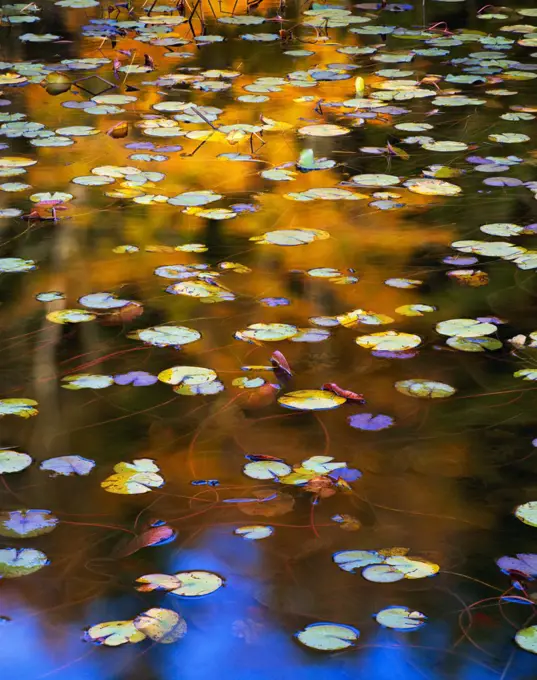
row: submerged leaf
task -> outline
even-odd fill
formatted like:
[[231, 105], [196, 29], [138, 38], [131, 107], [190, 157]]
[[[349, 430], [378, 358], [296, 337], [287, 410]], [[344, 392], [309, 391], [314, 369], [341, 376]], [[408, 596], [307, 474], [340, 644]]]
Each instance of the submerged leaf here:
[[161, 608], [153, 608], [144, 612], [134, 619], [133, 624], [136, 629], [155, 642], [163, 644], [170, 644], [180, 639], [186, 635], [187, 631], [187, 625], [185, 620], [176, 612], [172, 610]]

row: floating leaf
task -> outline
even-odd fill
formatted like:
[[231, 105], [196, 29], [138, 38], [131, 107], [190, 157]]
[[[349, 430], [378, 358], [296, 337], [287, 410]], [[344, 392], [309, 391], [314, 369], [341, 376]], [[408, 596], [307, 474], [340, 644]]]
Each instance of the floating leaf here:
[[137, 629], [132, 620], [126, 620], [122, 621], [112, 621], [94, 625], [85, 632], [85, 639], [91, 642], [111, 647], [116, 647], [125, 644], [134, 644], [145, 639], [146, 635]]
[[416, 579], [433, 576], [438, 573], [440, 566], [421, 558], [409, 557], [403, 555], [387, 556], [385, 563], [390, 566], [395, 568], [404, 575], [404, 578], [409, 579]]
[[178, 394], [189, 396], [204, 395], [212, 395], [217, 394], [225, 389], [223, 384], [218, 380], [211, 381], [193, 385], [184, 383], [179, 384], [173, 388], [173, 391]]
[[32, 463], [32, 459], [28, 454], [20, 452], [4, 449], [0, 450], [0, 474], [19, 472], [27, 468]]
[[404, 395], [420, 398], [428, 398], [432, 399], [439, 398], [446, 398], [453, 395], [457, 390], [449, 385], [444, 383], [422, 379], [411, 379], [395, 382], [395, 388]]
[[58, 291], [51, 291], [49, 292], [45, 292], [39, 293], [35, 296], [38, 301], [43, 302], [49, 302], [58, 300], [65, 299], [65, 295]]
[[420, 178], [404, 181], [404, 186], [408, 188], [411, 192], [422, 195], [431, 196], [454, 196], [462, 192], [461, 187], [438, 179]]
[[378, 415], [374, 416], [373, 414], [363, 413], [365, 414], [356, 414], [348, 417], [348, 421], [351, 427], [361, 430], [372, 431], [377, 431], [386, 429], [392, 427], [394, 424], [394, 420], [390, 416], [384, 415]]
[[301, 135], [316, 137], [331, 137], [345, 135], [349, 133], [349, 129], [338, 125], [330, 124], [321, 124], [317, 125], [311, 125], [300, 128], [298, 131]]
[[528, 553], [524, 554], [517, 554], [516, 558], [504, 556], [495, 561], [502, 571], [508, 574], [513, 571], [523, 574], [529, 579], [537, 575], [537, 555]]
[[250, 240], [256, 241], [260, 244], [270, 244], [282, 246], [296, 246], [309, 244], [316, 240], [323, 240], [330, 237], [327, 231], [308, 229], [291, 229], [283, 230], [283, 229], [265, 233], [262, 237], [252, 237]]
[[411, 304], [405, 305], [395, 308], [395, 312], [402, 315], [411, 317], [416, 316], [422, 316], [426, 313], [428, 313], [436, 311], [436, 308], [430, 305], [420, 304]]
[[38, 550], [27, 548], [0, 548], [0, 578], [16, 578], [32, 574], [48, 564], [49, 560], [44, 553]]
[[91, 321], [95, 319], [96, 315], [85, 310], [81, 309], [64, 309], [62, 310], [58, 310], [48, 313], [46, 317], [51, 322], [59, 324], [76, 323], [82, 323]]
[[185, 192], [174, 197], [170, 198], [168, 202], [172, 205], [181, 206], [201, 206], [221, 199], [222, 195], [218, 194], [211, 190], [202, 190], [204, 191], [190, 192]]
[[315, 158], [314, 153], [312, 149], [305, 149], [301, 152], [299, 160], [297, 163], [297, 169], [304, 173], [314, 171], [330, 169], [336, 165], [336, 162], [332, 160], [324, 158]]
[[76, 455], [63, 456], [47, 459], [40, 464], [40, 469], [52, 472], [52, 476], [70, 476], [75, 475], [84, 476], [88, 475], [95, 466], [95, 461]]
[[514, 639], [517, 645], [524, 650], [533, 654], [537, 654], [537, 625], [533, 625], [519, 630], [516, 634]]
[[0, 399], [0, 417], [8, 415], [14, 415], [26, 419], [38, 414], [37, 404], [35, 400], [24, 398], [10, 398], [6, 399]]
[[262, 323], [255, 323], [240, 332], [240, 339], [253, 340], [259, 342], [274, 342], [292, 338], [298, 333], [298, 329], [294, 326], [289, 324], [274, 323], [270, 324]]
[[537, 369], [521, 369], [516, 371], [513, 375], [518, 378], [522, 378], [523, 380], [530, 381], [537, 381]]
[[26, 260], [19, 258], [0, 258], [0, 273], [19, 273], [31, 271], [36, 269], [36, 263], [32, 260]]
[[101, 389], [106, 388], [114, 384], [114, 380], [112, 376], [105, 375], [85, 374], [80, 374], [76, 375], [68, 376], [62, 379], [63, 381], [69, 383], [61, 386], [65, 389], [73, 390], [88, 389]]
[[391, 278], [384, 281], [385, 284], [391, 287], [405, 289], [413, 289], [419, 287], [422, 283], [422, 281], [416, 279], [396, 278]]
[[82, 296], [78, 301], [81, 304], [92, 309], [114, 309], [124, 307], [131, 302], [128, 300], [118, 299], [114, 294], [103, 292], [105, 293], [95, 293]]
[[448, 152], [458, 152], [466, 150], [468, 147], [465, 143], [461, 142], [451, 141], [434, 141], [436, 142], [424, 143], [421, 147], [429, 151]]
[[382, 564], [385, 558], [376, 551], [372, 550], [347, 550], [334, 553], [333, 558], [334, 561], [342, 570], [353, 573], [357, 570], [371, 565]]
[[395, 605], [384, 609], [375, 615], [375, 619], [381, 626], [401, 631], [408, 631], [415, 630], [423, 626], [426, 622], [427, 617], [420, 612], [410, 610], [405, 607]]
[[134, 619], [133, 623], [136, 629], [155, 642], [166, 644], [172, 643], [185, 636], [187, 632], [187, 625], [185, 620], [176, 612], [172, 610], [160, 608], [153, 608], [144, 612]]
[[464, 337], [451, 337], [446, 340], [446, 344], [451, 347], [458, 350], [468, 352], [477, 352], [492, 351], [500, 349], [502, 346], [502, 342], [494, 338], [478, 337], [472, 337], [468, 338]]
[[185, 384], [186, 385], [199, 385], [216, 380], [217, 376], [216, 372], [211, 369], [193, 366], [176, 366], [165, 370], [158, 374], [158, 380], [165, 383], [173, 385]]
[[447, 321], [439, 322], [436, 326], [437, 332], [443, 335], [450, 336], [454, 336], [464, 338], [479, 337], [492, 334], [497, 331], [497, 327], [491, 323], [482, 323], [476, 319], [452, 319]]
[[244, 538], [248, 540], [260, 540], [266, 538], [271, 535], [274, 531], [273, 527], [262, 525], [250, 525], [237, 528], [234, 532], [235, 534]]
[[31, 166], [36, 164], [38, 160], [34, 159], [28, 158], [16, 156], [17, 157], [0, 157], [0, 168], [23, 168]]
[[141, 459], [128, 463], [119, 463], [114, 466], [114, 474], [104, 480], [101, 484], [102, 488], [111, 493], [132, 495], [133, 494], [140, 494], [149, 492], [153, 488], [160, 488], [164, 483], [164, 479], [158, 474], [159, 470], [158, 466], [150, 459]]
[[386, 331], [369, 335], [360, 336], [356, 339], [356, 343], [361, 347], [368, 349], [373, 349], [383, 351], [404, 351], [418, 346], [422, 339], [416, 335], [393, 331]]
[[537, 501], [531, 501], [518, 506], [515, 509], [515, 516], [520, 520], [526, 524], [532, 526], [537, 527]]
[[201, 570], [188, 571], [178, 572], [172, 575], [160, 574], [151, 574], [139, 577], [136, 582], [142, 584], [136, 589], [143, 592], [158, 590], [165, 590], [177, 596], [192, 598], [203, 597], [216, 591], [224, 585], [224, 579], [217, 574], [212, 572]]
[[305, 342], [312, 343], [321, 342], [327, 340], [330, 336], [330, 331], [325, 329], [317, 328], [299, 328], [297, 333], [291, 338], [290, 337], [291, 342]]
[[343, 326], [351, 328], [358, 324], [371, 325], [383, 325], [391, 323], [395, 320], [394, 319], [386, 315], [360, 309], [357, 309], [337, 317], [336, 318], [338, 323]]
[[351, 181], [361, 187], [386, 187], [399, 184], [400, 178], [394, 175], [380, 174], [363, 174], [359, 175], [356, 175], [350, 178]]
[[359, 631], [353, 627], [341, 624], [327, 623], [315, 623], [307, 626], [301, 631], [295, 634], [296, 639], [302, 644], [307, 647], [320, 651], [332, 652], [354, 647], [356, 644], [360, 635]]
[[299, 410], [327, 410], [335, 408], [346, 402], [346, 399], [331, 392], [320, 390], [301, 390], [288, 393], [278, 398], [278, 402], [283, 406], [287, 408]]
[[368, 566], [363, 570], [362, 575], [366, 580], [376, 583], [390, 583], [399, 581], [404, 579], [404, 574], [396, 568], [396, 567], [384, 564], [377, 564], [379, 565]]
[[279, 477], [284, 477], [292, 472], [292, 468], [282, 461], [262, 460], [249, 462], [242, 468], [245, 475], [253, 479], [278, 481]]
[[489, 135], [489, 139], [494, 142], [506, 144], [521, 143], [530, 141], [530, 137], [524, 134], [516, 133], [500, 133], [498, 134], [493, 134]]
[[49, 510], [35, 510], [26, 510], [8, 511], [0, 512], [0, 535], [9, 537], [22, 538], [29, 538], [48, 533], [56, 527], [58, 520]]
[[235, 299], [234, 293], [224, 288], [215, 282], [205, 281], [184, 281], [172, 285], [167, 288], [166, 292], [176, 295], [181, 295], [198, 299], [202, 302], [207, 303], [212, 303], [230, 301]]
[[135, 332], [134, 336], [145, 343], [159, 347], [179, 347], [196, 341], [201, 338], [201, 333], [193, 329], [182, 326], [156, 326], [140, 330]]

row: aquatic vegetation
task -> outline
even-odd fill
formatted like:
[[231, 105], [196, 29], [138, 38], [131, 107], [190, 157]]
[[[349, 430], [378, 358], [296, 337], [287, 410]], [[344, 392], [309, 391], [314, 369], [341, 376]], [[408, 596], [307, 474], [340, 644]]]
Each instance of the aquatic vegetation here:
[[[211, 677], [353, 675], [386, 671], [372, 652], [393, 655], [393, 673], [409, 663], [400, 633], [413, 632], [411, 673], [512, 678], [528, 677], [528, 657], [537, 652], [534, 612], [537, 559], [531, 545], [537, 514], [532, 478], [537, 332], [533, 323], [537, 261], [535, 212], [537, 11], [529, 0], [478, 8], [458, 0], [360, 2], [352, 5], [234, 2], [40, 1], [0, 7], [3, 59], [0, 63], [0, 252], [2, 369], [0, 485], [0, 579], [6, 579], [6, 651], [24, 642], [25, 653], [8, 660], [7, 677], [47, 677], [65, 671], [89, 677], [103, 662], [117, 680], [193, 672]], [[42, 644], [49, 626], [64, 643], [51, 654]], [[165, 656], [159, 644], [182, 643], [179, 656]], [[82, 642], [114, 649], [84, 652]]]
[[356, 645], [358, 639], [360, 634], [358, 630], [350, 626], [340, 624], [324, 623], [315, 623], [308, 626], [295, 634], [296, 639], [302, 644], [306, 646], [319, 651], [332, 652], [350, 648]]
[[375, 615], [375, 619], [381, 626], [399, 631], [409, 631], [419, 629], [425, 624], [427, 617], [422, 613], [415, 611], [411, 611], [404, 607], [395, 605], [382, 610]]

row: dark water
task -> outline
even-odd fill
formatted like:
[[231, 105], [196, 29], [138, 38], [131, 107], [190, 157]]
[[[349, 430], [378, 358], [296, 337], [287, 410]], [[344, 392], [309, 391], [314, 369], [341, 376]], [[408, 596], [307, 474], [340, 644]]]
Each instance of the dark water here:
[[[108, 11], [107, 5], [71, 8], [45, 1], [39, 7], [2, 5], [1, 212], [1, 253], [0, 266], [1, 399], [35, 399], [36, 416], [1, 418], [0, 445], [33, 458], [24, 470], [1, 474], [0, 573], [13, 576], [9, 548], [42, 551], [50, 563], [34, 573], [2, 579], [0, 661], [5, 680], [161, 680], [373, 678], [377, 680], [532, 680], [537, 672], [534, 655], [514, 644], [516, 631], [536, 624], [532, 565], [500, 571], [497, 558], [536, 551], [537, 529], [515, 518], [514, 508], [537, 499], [535, 479], [535, 387], [513, 373], [537, 366], [532, 346], [537, 296], [532, 252], [536, 220], [535, 145], [537, 14], [520, 14], [532, 1], [482, 9], [478, 1], [393, 4], [384, 9], [347, 6], [363, 23], [304, 25], [321, 6], [262, 4], [249, 13], [268, 19], [263, 25], [225, 25], [213, 16], [229, 17], [233, 3], [204, 4], [205, 34], [227, 40], [204, 45], [199, 15], [175, 28], [162, 23], [159, 35], [142, 29], [150, 4]], [[177, 612], [187, 621], [187, 635], [170, 645], [151, 636], [113, 648], [93, 643], [83, 631], [106, 621], [132, 621], [152, 607]], [[260, 481], [244, 475], [245, 455], [272, 456], [294, 467], [313, 456], [327, 456], [363, 474], [307, 470], [294, 486], [282, 475]], [[383, 551], [378, 561], [407, 553], [415, 562], [392, 582], [375, 582], [338, 568], [331, 556], [347, 550]], [[178, 597], [163, 590], [137, 592], [136, 578], [203, 569], [223, 577], [224, 586], [203, 598]], [[109, 493], [101, 485], [117, 463], [152, 458], [164, 480], [141, 494]], [[326, 382], [365, 396], [365, 406], [351, 400], [328, 411], [285, 409], [277, 399], [295, 390], [319, 390]], [[353, 647], [339, 652], [310, 650], [293, 636], [313, 623], [343, 624], [361, 632]], [[157, 326], [186, 326], [202, 336], [181, 348], [145, 343], [135, 332]], [[397, 631], [376, 622], [377, 613], [395, 604], [428, 617], [416, 630]], [[220, 198], [199, 208], [226, 212], [196, 214], [196, 209], [143, 198], [212, 190]], [[292, 330], [273, 341], [234, 335], [257, 322], [318, 329], [304, 338]], [[44, 460], [77, 455], [96, 463], [88, 475], [50, 475]], [[152, 377], [174, 366], [202, 367], [217, 372], [179, 383], [179, 393]], [[35, 515], [38, 536], [21, 538], [20, 510], [46, 509], [59, 521], [50, 533], [41, 534], [43, 515]], [[193, 102], [172, 137], [154, 137], [139, 125], [172, 125], [180, 111], [151, 108], [162, 102]], [[447, 384], [448, 398], [414, 398], [398, 383], [422, 379]], [[417, 193], [401, 184], [427, 175], [449, 183], [442, 196]], [[104, 94], [137, 98], [99, 104], [120, 109], [93, 115], [86, 102], [106, 88]], [[295, 167], [302, 149], [336, 165], [304, 173]], [[356, 338], [385, 331], [399, 332], [377, 351], [356, 344]], [[143, 548], [158, 519], [175, 540]], [[339, 136], [310, 136], [297, 130], [321, 123], [340, 126]], [[87, 323], [56, 323], [64, 308], [93, 313]], [[294, 375], [268, 371], [275, 350], [285, 355]], [[285, 39], [266, 43], [240, 39], [241, 34], [277, 33], [283, 26]], [[269, 231], [313, 230], [280, 235], [287, 245], [251, 242]], [[104, 165], [111, 183], [93, 187], [80, 180]], [[366, 188], [351, 176], [380, 173], [396, 177]], [[346, 190], [334, 200], [296, 194], [318, 188]], [[270, 536], [252, 541], [233, 532], [252, 524]], [[70, 376], [91, 375], [83, 390], [64, 389]], [[77, 302], [92, 293], [109, 293], [124, 301], [111, 310], [109, 296]], [[473, 331], [466, 327], [436, 325], [452, 319], [474, 319]], [[40, 16], [40, 22], [10, 24], [9, 16]], [[371, 47], [369, 55], [338, 52], [344, 46]], [[394, 27], [368, 35], [350, 31], [376, 25]], [[26, 33], [57, 35], [46, 42], [29, 42]], [[123, 491], [135, 471], [119, 468]], [[62, 293], [54, 302], [35, 297], [50, 290]], [[264, 76], [280, 79], [253, 88], [243, 89]], [[119, 67], [143, 65], [147, 53], [146, 72], [127, 72]], [[378, 109], [378, 92], [397, 94]], [[217, 158], [220, 154], [247, 154], [245, 161]], [[365, 93], [356, 93], [355, 76], [365, 78]], [[64, 73], [69, 83], [51, 83], [54, 72]], [[447, 151], [433, 142], [463, 143]], [[265, 101], [238, 101], [244, 95], [266, 97]], [[92, 126], [88, 137], [72, 126]], [[340, 317], [356, 309], [361, 320]], [[183, 264], [182, 272], [156, 268]], [[261, 379], [241, 387], [237, 378]], [[484, 252], [483, 242], [504, 244]], [[185, 136], [203, 130], [209, 139]], [[27, 170], [8, 176], [7, 166]], [[36, 561], [33, 551], [16, 558]], [[191, 77], [174, 83], [169, 74]]]

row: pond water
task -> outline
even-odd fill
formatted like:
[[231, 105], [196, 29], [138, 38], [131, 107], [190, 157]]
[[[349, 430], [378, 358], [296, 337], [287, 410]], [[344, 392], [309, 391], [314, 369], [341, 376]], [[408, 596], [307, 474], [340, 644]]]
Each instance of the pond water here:
[[2, 4], [0, 83], [0, 496], [0, 667], [5, 680], [215, 680], [317, 680], [371, 677], [377, 680], [530, 680], [536, 677], [537, 629], [537, 514], [535, 386], [537, 371], [536, 197], [537, 11], [532, 0], [483, 6], [474, 0], [343, 5], [232, 1], [101, 3], [96, 0], [46, 0], [28, 4]]

